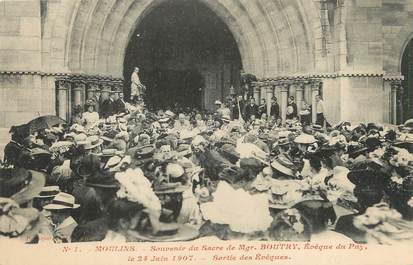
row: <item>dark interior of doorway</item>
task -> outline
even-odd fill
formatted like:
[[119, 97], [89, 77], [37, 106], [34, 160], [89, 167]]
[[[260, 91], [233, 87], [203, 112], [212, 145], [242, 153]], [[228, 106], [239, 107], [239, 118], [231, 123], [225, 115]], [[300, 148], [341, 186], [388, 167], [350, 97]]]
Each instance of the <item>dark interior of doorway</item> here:
[[[177, 103], [186, 106], [195, 106], [201, 108], [205, 108], [204, 99], [205, 95], [218, 95], [225, 94], [222, 89], [227, 89], [238, 81], [236, 75], [239, 71], [241, 64], [240, 56], [237, 45], [232, 34], [225, 23], [211, 10], [199, 1], [195, 0], [169, 0], [155, 7], [145, 15], [138, 25], [130, 41], [125, 54], [124, 67], [124, 78], [129, 81], [134, 66], [138, 66], [140, 70], [140, 78], [147, 88], [146, 102], [148, 106], [161, 107], [171, 106]], [[125, 86], [125, 95], [130, 94], [130, 83]], [[206, 86], [218, 91], [205, 93]], [[211, 80], [211, 76], [217, 76], [218, 80]], [[218, 72], [226, 70], [225, 74]]]
[[403, 90], [403, 94], [401, 99], [402, 103], [402, 115], [398, 115], [398, 122], [400, 123], [412, 118], [413, 118], [413, 38], [408, 44], [405, 49], [402, 60], [402, 74], [404, 77], [403, 86], [402, 84]]

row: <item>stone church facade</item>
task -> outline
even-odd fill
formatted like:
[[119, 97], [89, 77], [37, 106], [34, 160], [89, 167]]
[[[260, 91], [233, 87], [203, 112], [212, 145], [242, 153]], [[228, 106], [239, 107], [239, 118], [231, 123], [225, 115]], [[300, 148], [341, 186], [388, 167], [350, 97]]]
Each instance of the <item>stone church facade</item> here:
[[[327, 118], [332, 124], [341, 120], [358, 121], [372, 121], [384, 123], [398, 123], [407, 117], [401, 117], [403, 95], [411, 88], [405, 80], [408, 73], [402, 73], [402, 61], [407, 47], [413, 36], [413, 0], [189, 0], [195, 1], [209, 9], [227, 26], [235, 41], [243, 70], [256, 76], [259, 80], [254, 83], [254, 97], [258, 100], [276, 95], [283, 107], [289, 95], [294, 95], [298, 103], [305, 101], [312, 104], [316, 94], [321, 93], [324, 99]], [[96, 86], [121, 89], [128, 86], [124, 68], [127, 48], [137, 28], [146, 16], [162, 5], [180, 0], [0, 0], [0, 127], [4, 128], [25, 122], [39, 115], [55, 113], [67, 119], [73, 105], [82, 104], [87, 94], [87, 90]], [[232, 82], [223, 81], [220, 94], [214, 93], [214, 87], [206, 88], [206, 98], [225, 97]]]

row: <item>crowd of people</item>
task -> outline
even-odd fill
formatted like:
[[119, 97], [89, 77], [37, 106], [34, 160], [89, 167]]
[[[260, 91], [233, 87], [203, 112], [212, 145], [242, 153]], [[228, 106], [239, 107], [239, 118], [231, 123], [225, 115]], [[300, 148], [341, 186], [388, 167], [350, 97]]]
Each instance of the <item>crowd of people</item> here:
[[413, 242], [413, 122], [409, 121], [400, 126], [343, 122], [327, 127], [321, 110], [317, 110], [317, 124], [311, 124], [308, 108], [299, 113], [293, 97], [289, 98], [287, 121], [281, 121], [279, 105], [276, 98], [272, 98], [270, 112], [265, 103], [258, 106], [252, 97], [247, 103], [237, 96], [215, 101], [217, 109], [210, 113], [173, 105], [168, 109], [148, 110], [141, 98], [131, 102], [125, 102], [121, 91], [109, 91], [109, 98], [100, 91], [92, 91], [82, 111], [78, 108], [69, 124], [59, 123], [43, 128], [32, 128], [30, 124], [13, 126], [10, 131], [12, 140], [6, 146], [0, 174], [0, 238], [13, 238], [32, 243], [47, 241], [59, 243], [97, 241], [174, 241], [202, 238], [291, 241], [326, 241], [391, 244]]

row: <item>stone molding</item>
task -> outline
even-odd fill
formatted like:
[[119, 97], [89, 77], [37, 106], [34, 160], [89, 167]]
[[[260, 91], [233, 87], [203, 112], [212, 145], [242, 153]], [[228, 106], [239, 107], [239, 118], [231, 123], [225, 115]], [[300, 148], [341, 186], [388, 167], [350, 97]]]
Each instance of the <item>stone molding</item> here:
[[0, 75], [29, 75], [50, 76], [55, 76], [59, 78], [73, 78], [77, 80], [85, 82], [89, 82], [112, 81], [122, 81], [125, 79], [121, 78], [117, 78], [112, 76], [102, 75], [92, 75], [73, 73], [54, 73], [38, 71], [0, 71]]
[[404, 80], [404, 76], [399, 73], [395, 73], [373, 72], [341, 72], [337, 73], [312, 73], [292, 75], [282, 75], [274, 77], [270, 77], [260, 78], [257, 82], [263, 82], [286, 81], [299, 81], [297, 82], [308, 81], [314, 79], [324, 79], [346, 77], [354, 78], [363, 77], [374, 77], [383, 78], [383, 80]]

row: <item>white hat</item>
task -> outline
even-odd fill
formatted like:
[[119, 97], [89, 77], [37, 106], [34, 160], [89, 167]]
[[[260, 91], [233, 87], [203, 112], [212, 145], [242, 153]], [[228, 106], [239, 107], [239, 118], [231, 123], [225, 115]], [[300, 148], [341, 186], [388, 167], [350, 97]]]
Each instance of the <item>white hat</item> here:
[[168, 110], [167, 111], [166, 110], [164, 114], [169, 117], [171, 118], [175, 116], [175, 115], [172, 111]]
[[215, 103], [215, 105], [222, 105], [222, 102], [220, 100], [216, 100]]
[[77, 133], [86, 133], [86, 132], [85, 128], [81, 125], [77, 124], [73, 124], [70, 128], [70, 131], [73, 131]]
[[316, 142], [316, 140], [313, 135], [308, 134], [304, 133], [302, 133], [302, 134], [295, 138], [294, 141], [295, 143], [302, 144], [312, 144]]
[[61, 192], [59, 186], [46, 186], [44, 187], [43, 187], [40, 193], [36, 198], [49, 198], [54, 197]]
[[75, 197], [70, 194], [62, 192], [61, 192], [55, 196], [52, 202], [52, 203], [45, 205], [43, 208], [47, 210], [53, 210], [72, 209], [76, 209], [80, 207], [80, 205], [79, 204], [75, 204]]

